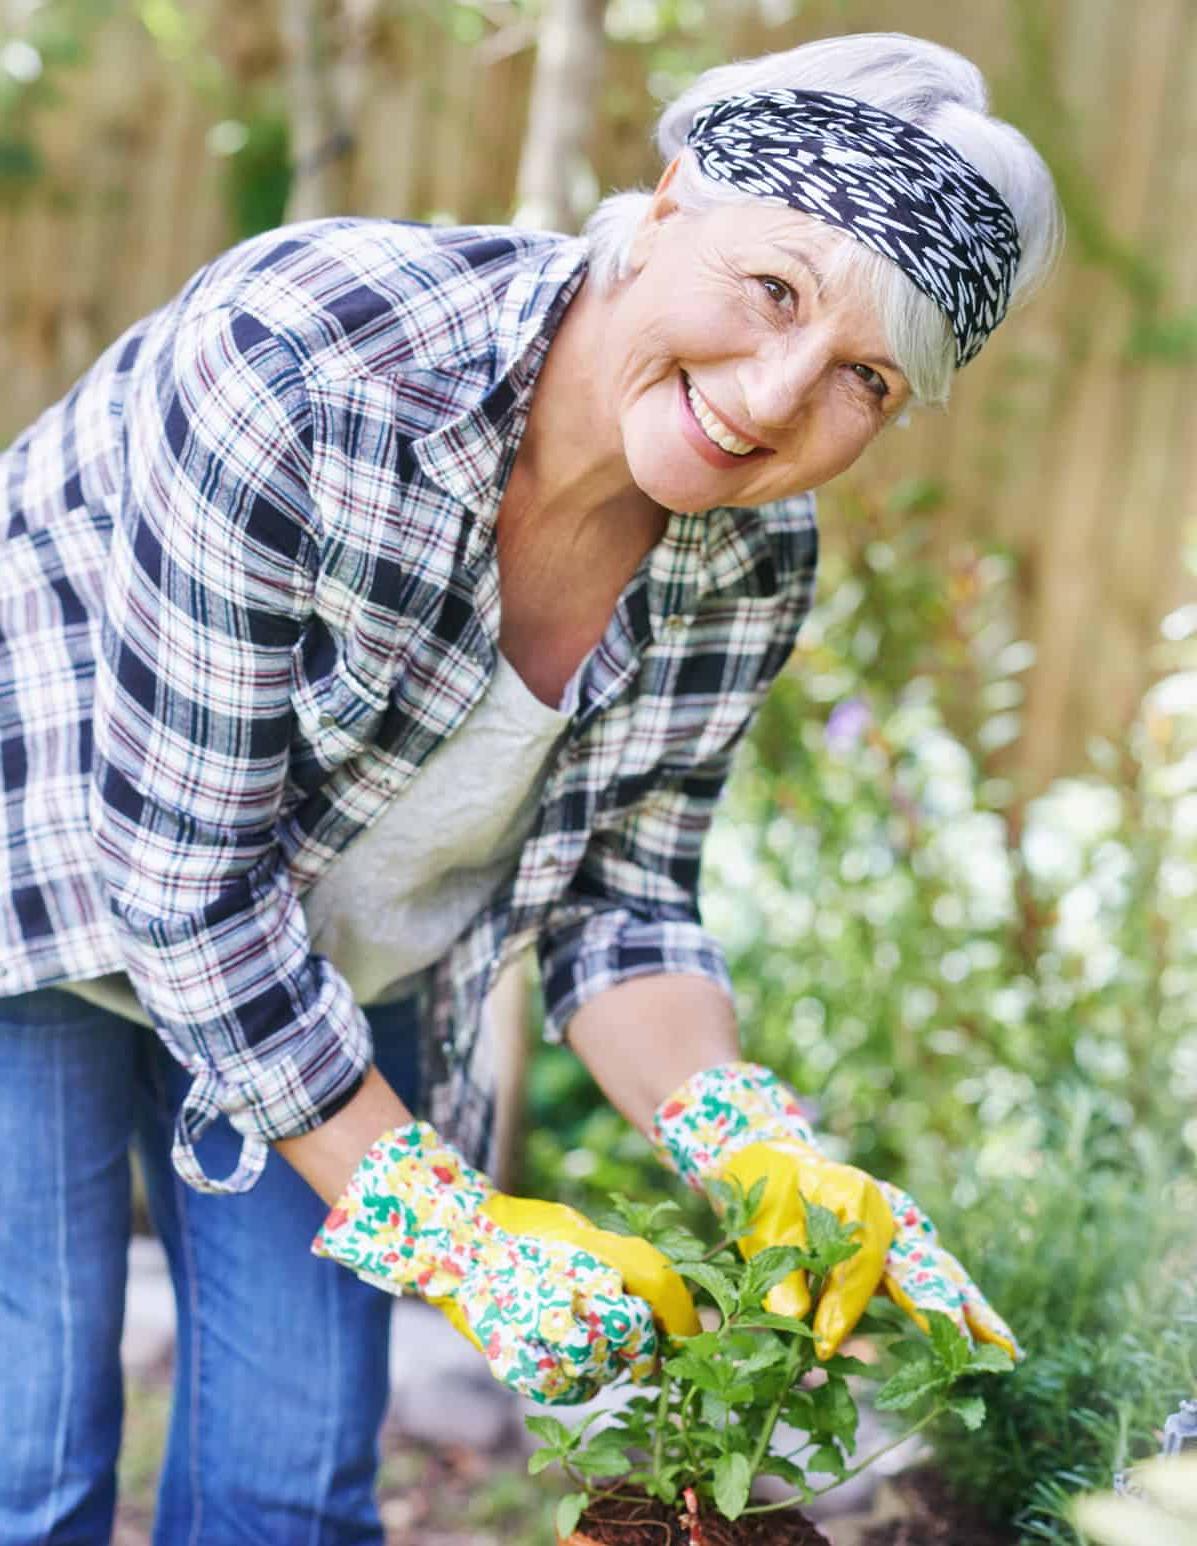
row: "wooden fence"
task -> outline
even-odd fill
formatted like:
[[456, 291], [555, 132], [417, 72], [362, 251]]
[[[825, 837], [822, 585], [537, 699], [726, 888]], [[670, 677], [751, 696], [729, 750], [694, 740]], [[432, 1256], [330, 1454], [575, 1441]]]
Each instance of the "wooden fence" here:
[[[721, 0], [714, 52], [750, 54], [837, 32], [892, 29], [924, 34], [970, 54], [995, 85], [995, 108], [1025, 128], [1059, 166], [1073, 207], [1073, 240], [1056, 282], [967, 369], [949, 412], [921, 414], [870, 451], [853, 477], [875, 482], [917, 477], [943, 485], [943, 541], [982, 536], [1000, 541], [1019, 558], [1026, 636], [1035, 647], [1018, 762], [1029, 788], [1080, 762], [1089, 734], [1121, 734], [1149, 677], [1159, 617], [1192, 589], [1180, 558], [1197, 504], [1197, 409], [1193, 365], [1197, 331], [1197, 247], [1190, 230], [1197, 185], [1197, 0], [1144, 0], [1130, 13], [1122, 0], [981, 0], [952, 8], [932, 0], [808, 0], [793, 19], [771, 25], [748, 4]], [[47, 173], [27, 201], [0, 209], [0, 368], [7, 388], [0, 406], [0, 444], [34, 418], [127, 324], [169, 297], [197, 267], [235, 239], [215, 126], [249, 109], [283, 111], [277, 0], [192, 0], [182, 11], [202, 29], [211, 57], [165, 58], [127, 4], [95, 31], [83, 66], [59, 76], [60, 101], [35, 120]], [[356, 214], [503, 220], [510, 210], [531, 69], [531, 50], [517, 33], [470, 45], [454, 40], [435, 15], [435, 0], [339, 0], [359, 28], [349, 206]], [[599, 189], [651, 182], [657, 170], [647, 133], [655, 105], [644, 78], [645, 49], [611, 45], [594, 160]], [[835, 542], [835, 491], [826, 499], [827, 540]]]

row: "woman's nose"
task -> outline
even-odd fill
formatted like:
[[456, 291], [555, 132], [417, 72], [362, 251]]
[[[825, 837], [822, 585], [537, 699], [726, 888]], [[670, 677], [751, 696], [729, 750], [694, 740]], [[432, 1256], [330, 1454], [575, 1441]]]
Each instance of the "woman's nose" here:
[[764, 350], [740, 366], [740, 385], [744, 401], [754, 427], [762, 431], [790, 428], [801, 418], [826, 367], [825, 353], [814, 338], [795, 340], [790, 338], [781, 347]]

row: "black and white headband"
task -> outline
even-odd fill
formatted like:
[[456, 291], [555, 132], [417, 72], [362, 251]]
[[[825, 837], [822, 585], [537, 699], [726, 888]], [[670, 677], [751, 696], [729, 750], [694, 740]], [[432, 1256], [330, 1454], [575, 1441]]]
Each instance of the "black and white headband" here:
[[957, 368], [972, 359], [1005, 314], [1020, 256], [1017, 226], [1010, 209], [996, 189], [952, 147], [913, 124], [870, 105], [836, 93], [779, 89], [739, 94], [707, 105], [694, 116], [686, 141], [706, 176], [764, 198], [777, 200], [846, 231], [858, 241], [897, 264], [947, 315], [955, 337]]

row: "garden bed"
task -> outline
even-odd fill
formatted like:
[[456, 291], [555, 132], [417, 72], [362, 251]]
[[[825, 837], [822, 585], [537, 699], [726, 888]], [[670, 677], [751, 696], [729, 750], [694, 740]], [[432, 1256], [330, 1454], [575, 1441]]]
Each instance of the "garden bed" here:
[[922, 1467], [884, 1482], [868, 1514], [846, 1516], [827, 1525], [833, 1546], [965, 1546], [1016, 1546], [1019, 1535], [983, 1519], [977, 1511], [953, 1496], [941, 1474], [931, 1467]]
[[587, 1510], [567, 1546], [828, 1546], [828, 1538], [809, 1521], [793, 1511], [742, 1517], [732, 1523], [715, 1512], [701, 1514], [696, 1523], [677, 1507], [646, 1497], [641, 1501], [606, 1499]]

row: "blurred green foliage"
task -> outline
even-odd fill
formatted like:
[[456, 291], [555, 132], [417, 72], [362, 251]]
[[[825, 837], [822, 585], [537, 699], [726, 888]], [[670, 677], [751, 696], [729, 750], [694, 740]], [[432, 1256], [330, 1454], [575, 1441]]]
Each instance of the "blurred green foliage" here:
[[231, 121], [238, 131], [235, 147], [224, 159], [222, 191], [231, 219], [235, 240], [241, 240], [275, 227], [283, 222], [292, 179], [289, 125], [283, 112], [264, 106], [246, 115], [243, 122]]
[[[708, 846], [703, 912], [728, 951], [748, 1055], [773, 1066], [818, 1103], [820, 1125], [836, 1155], [909, 1186], [1027, 1344], [1032, 1357], [999, 1398], [998, 1420], [942, 1451], [951, 1479], [1035, 1540], [1074, 1542], [1063, 1500], [1082, 1485], [1107, 1482], [1114, 1466], [1150, 1450], [1150, 1433], [1194, 1382], [1196, 1228], [1175, 1192], [1197, 1146], [1197, 1028], [1197, 673], [1186, 670], [1197, 618], [1177, 613], [1167, 626], [1172, 674], [1153, 691], [1125, 748], [1098, 747], [1091, 777], [1062, 781], [1025, 807], [1000, 771], [1002, 749], [1018, 733], [1019, 678], [1032, 659], [1015, 634], [1008, 558], [936, 543], [937, 488], [906, 484], [883, 499], [841, 495], [817, 605], [745, 748]], [[596, 1212], [612, 1187], [643, 1197], [678, 1193], [643, 1141], [607, 1107], [569, 1052], [543, 1048], [535, 1058], [526, 1186]]]
[[1014, 1521], [1024, 1541], [1069, 1546], [1077, 1539], [1068, 1516], [1076, 1491], [1111, 1486], [1114, 1472], [1158, 1450], [1163, 1419], [1197, 1388], [1197, 1251], [1192, 1223], [1197, 1196], [1191, 1183], [1176, 1176], [1170, 1145], [1139, 1125], [1129, 1131], [1110, 1123], [1093, 1088], [1077, 1080], [1038, 1105], [1045, 1132], [1034, 1166], [982, 1175], [975, 1160], [966, 1160], [961, 1172], [978, 1201], [961, 1210], [944, 1198], [955, 1247], [1002, 1307], [1016, 1306], [1019, 1331], [1033, 1353], [1008, 1380], [989, 1382], [985, 1430], [963, 1445], [947, 1423], [936, 1437], [939, 1457], [954, 1488], [968, 1494], [994, 1518]]
[[53, 0], [49, 3], [27, 7], [24, 25], [9, 32], [0, 28], [0, 199], [9, 204], [35, 186], [45, 171], [37, 137], [37, 119], [42, 112], [62, 102], [64, 76], [86, 64], [92, 33], [114, 13], [119, 0]]

